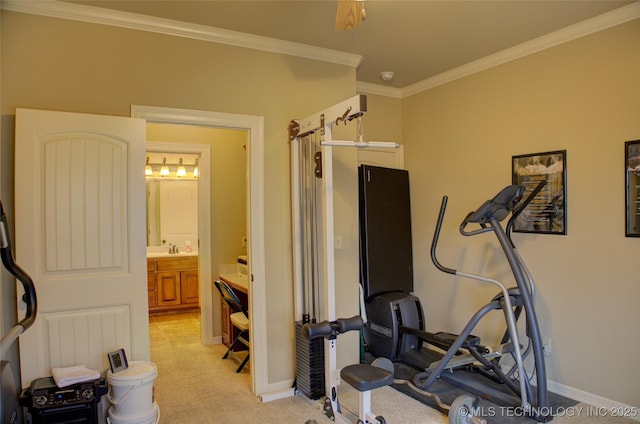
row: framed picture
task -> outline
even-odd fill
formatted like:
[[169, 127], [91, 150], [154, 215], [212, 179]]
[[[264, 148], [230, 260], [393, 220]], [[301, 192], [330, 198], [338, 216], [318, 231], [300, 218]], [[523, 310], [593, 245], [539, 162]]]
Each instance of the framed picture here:
[[514, 185], [522, 185], [526, 187], [525, 198], [544, 180], [545, 184], [516, 220], [512, 228], [513, 232], [522, 232], [566, 235], [566, 150], [547, 152], [514, 156], [512, 156], [512, 181]]
[[626, 237], [640, 237], [640, 140], [634, 141], [626, 141], [625, 146], [626, 206]]
[[128, 368], [128, 363], [126, 355], [124, 349], [121, 349], [108, 353], [108, 357], [111, 370], [112, 374], [122, 371]]

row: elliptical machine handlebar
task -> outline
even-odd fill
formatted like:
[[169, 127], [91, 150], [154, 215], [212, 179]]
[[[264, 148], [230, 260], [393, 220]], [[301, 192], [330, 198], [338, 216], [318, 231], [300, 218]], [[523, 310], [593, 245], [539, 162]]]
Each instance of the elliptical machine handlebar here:
[[[448, 200], [448, 196], [443, 196], [431, 246], [431, 258], [433, 263], [440, 271], [455, 275], [457, 270], [443, 266], [437, 258], [436, 249], [443, 222]], [[462, 235], [469, 236], [478, 234], [492, 230], [488, 227], [483, 223], [478, 223], [482, 228], [472, 231], [466, 231], [466, 226], [471, 222], [476, 222], [472, 219], [478, 212], [474, 211], [468, 213], [460, 226], [460, 231]]]
[[485, 223], [478, 223], [481, 228], [476, 230], [468, 231], [467, 232], [466, 227], [470, 222], [474, 222], [470, 219], [474, 216], [475, 212], [470, 212], [465, 218], [461, 224], [459, 230], [462, 235], [467, 236], [471, 236], [483, 233], [491, 230], [491, 228], [487, 227]]
[[11, 242], [8, 230], [7, 218], [1, 202], [0, 203], [0, 257], [6, 269], [23, 285], [24, 291], [23, 300], [26, 305], [26, 313], [24, 318], [16, 324], [23, 328], [23, 331], [29, 328], [35, 320], [37, 311], [37, 301], [35, 288], [32, 278], [21, 268], [15, 263], [11, 249]]
[[34, 284], [30, 276], [21, 268], [15, 263], [11, 249], [11, 244], [6, 215], [0, 201], [0, 257], [5, 267], [16, 279], [22, 283], [24, 290], [22, 298], [26, 306], [26, 310], [24, 318], [10, 328], [3, 336], [0, 340], [0, 355], [4, 356], [6, 352], [16, 339], [30, 327], [32, 326], [36, 318], [37, 310], [37, 298]]
[[[465, 236], [473, 236], [495, 230], [487, 224], [493, 221], [502, 221], [510, 213], [518, 209], [518, 203], [522, 197], [525, 189], [524, 186], [511, 185], [502, 189], [497, 195], [483, 203], [477, 210], [468, 213], [460, 225], [459, 232]], [[436, 253], [436, 247], [444, 217], [448, 196], [443, 197], [431, 247], [431, 257], [434, 264], [438, 269], [446, 273], [456, 274], [456, 270], [444, 266], [437, 260]], [[471, 223], [479, 224], [480, 228], [473, 230], [467, 230], [467, 226]], [[530, 196], [525, 204], [519, 208], [523, 209], [533, 197]]]
[[327, 321], [327, 320], [317, 323], [307, 323], [303, 325], [302, 330], [303, 335], [310, 340], [321, 337], [335, 338], [339, 334], [354, 330], [360, 330], [365, 327], [361, 316], [357, 315], [350, 318], [339, 318], [334, 321]]
[[444, 195], [442, 199], [441, 205], [431, 246], [431, 259], [434, 264], [440, 271], [451, 274], [456, 274], [456, 270], [446, 267], [441, 264], [437, 258], [436, 253], [436, 248], [440, 233], [448, 200], [448, 196]]

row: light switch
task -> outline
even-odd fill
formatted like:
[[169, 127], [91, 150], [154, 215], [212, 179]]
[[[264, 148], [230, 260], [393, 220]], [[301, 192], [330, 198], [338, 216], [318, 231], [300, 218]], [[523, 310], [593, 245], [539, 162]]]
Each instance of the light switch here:
[[342, 236], [340, 235], [335, 235], [334, 238], [334, 249], [342, 249]]

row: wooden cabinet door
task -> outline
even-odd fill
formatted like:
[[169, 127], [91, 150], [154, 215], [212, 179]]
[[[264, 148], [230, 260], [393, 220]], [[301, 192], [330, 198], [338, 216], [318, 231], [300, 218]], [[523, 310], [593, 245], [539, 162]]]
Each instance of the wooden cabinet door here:
[[157, 293], [156, 288], [155, 273], [153, 272], [148, 272], [148, 304], [149, 308], [155, 308], [157, 305]]
[[181, 274], [181, 304], [199, 304], [199, 293], [198, 274], [198, 270], [182, 271]]
[[181, 305], [181, 296], [180, 291], [181, 287], [180, 280], [180, 272], [172, 271], [156, 272], [157, 307]]

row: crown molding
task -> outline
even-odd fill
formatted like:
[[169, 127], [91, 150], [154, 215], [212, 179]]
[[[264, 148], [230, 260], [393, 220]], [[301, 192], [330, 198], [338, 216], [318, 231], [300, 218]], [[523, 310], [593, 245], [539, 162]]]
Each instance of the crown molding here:
[[[360, 55], [272, 38], [172, 20], [52, 0], [0, 0], [0, 8], [11, 11], [120, 27], [200, 40], [318, 60], [357, 68], [362, 62], [364, 58]], [[474, 61], [402, 88], [395, 88], [382, 85], [357, 81], [357, 92], [400, 98], [407, 97], [552, 47], [640, 18], [640, 0], [625, 6], [510, 48]]]
[[360, 81], [356, 81], [356, 89], [358, 93], [363, 93], [383, 96], [397, 98], [402, 98], [402, 89], [398, 88], [391, 87], [379, 84], [369, 83]]
[[625, 23], [640, 18], [640, 1], [635, 2], [614, 10], [553, 32], [537, 38], [474, 61], [408, 86], [401, 89], [401, 98], [407, 97], [494, 67], [543, 50]]
[[247, 48], [323, 61], [357, 68], [361, 63], [364, 57], [355, 54], [299, 43], [202, 25], [187, 23], [169, 19], [153, 17], [144, 15], [52, 0], [1, 0], [0, 8], [10, 11], [112, 26], [145, 31]]

